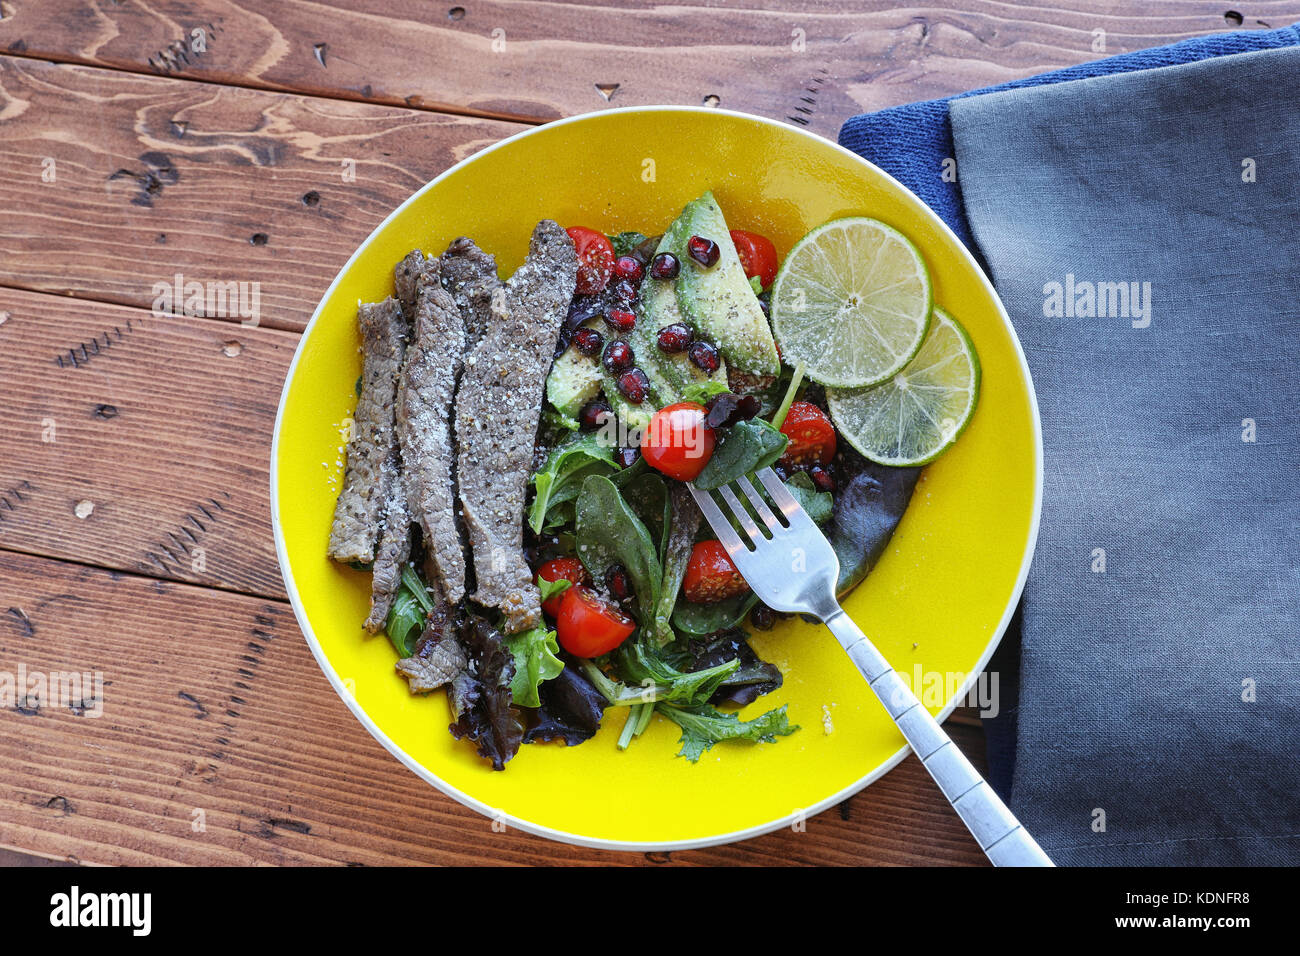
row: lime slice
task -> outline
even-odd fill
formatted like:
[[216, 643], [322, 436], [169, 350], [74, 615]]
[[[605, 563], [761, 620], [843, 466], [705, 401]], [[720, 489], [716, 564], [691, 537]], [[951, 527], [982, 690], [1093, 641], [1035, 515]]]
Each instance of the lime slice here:
[[980, 363], [967, 332], [952, 318], [936, 306], [929, 333], [917, 355], [891, 380], [871, 388], [825, 390], [831, 418], [843, 437], [867, 458], [885, 466], [915, 466], [933, 461], [956, 440], [969, 422], [979, 399]]
[[897, 230], [870, 218], [854, 217], [831, 221], [807, 234], [788, 254], [775, 282], [771, 300], [772, 325], [786, 365], [804, 363], [808, 377], [826, 386], [860, 387], [878, 384], [899, 371], [920, 349], [929, 324], [933, 300], [929, 273], [916, 247]]

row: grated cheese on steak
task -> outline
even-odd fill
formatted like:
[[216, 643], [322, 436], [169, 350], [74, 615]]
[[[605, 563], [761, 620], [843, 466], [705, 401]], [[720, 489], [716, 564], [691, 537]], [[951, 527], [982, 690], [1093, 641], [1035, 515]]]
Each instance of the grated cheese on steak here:
[[452, 294], [464, 317], [466, 332], [466, 348], [471, 348], [481, 339], [490, 321], [491, 300], [496, 290], [501, 286], [494, 257], [481, 249], [468, 237], [460, 237], [452, 242], [440, 258], [442, 286]]
[[394, 420], [395, 393], [405, 345], [405, 323], [397, 300], [390, 297], [379, 303], [358, 305], [358, 318], [362, 340], [363, 363], [360, 394], [353, 417], [353, 433], [348, 445], [344, 485], [337, 502], [329, 541], [328, 556], [343, 562], [372, 563], [383, 528], [385, 492], [391, 486], [386, 480], [388, 469], [397, 470], [392, 460], [396, 447]]
[[433, 258], [414, 264], [410, 255], [398, 268], [399, 281], [405, 269], [413, 278], [414, 330], [398, 390], [396, 420], [410, 514], [423, 530], [427, 559], [428, 583], [439, 599], [458, 603], [465, 594], [466, 561], [456, 521], [453, 469], [455, 458], [451, 430], [452, 400], [466, 345], [462, 315], [453, 298], [440, 284], [439, 259]]
[[523, 553], [522, 536], [525, 499], [545, 381], [563, 319], [576, 286], [577, 261], [573, 243], [563, 228], [551, 220], [542, 220], [533, 231], [527, 260], [492, 297], [489, 323], [483, 335], [468, 356], [456, 397], [455, 422], [458, 451], [458, 478], [464, 521], [470, 540], [477, 587], [474, 600], [502, 611], [505, 633], [528, 629], [541, 621], [539, 593]]

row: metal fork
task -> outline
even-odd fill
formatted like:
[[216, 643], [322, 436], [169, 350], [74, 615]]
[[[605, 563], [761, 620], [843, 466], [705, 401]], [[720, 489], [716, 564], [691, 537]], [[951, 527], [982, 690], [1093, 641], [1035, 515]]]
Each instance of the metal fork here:
[[[997, 866], [1054, 866], [1048, 857], [914, 695], [907, 685], [840, 606], [835, 592], [840, 563], [828, 540], [769, 467], [755, 473], [781, 514], [776, 515], [746, 476], [716, 490], [726, 507], [725, 513], [709, 492], [690, 486], [696, 502], [743, 577], [760, 599], [776, 610], [814, 615], [831, 630], [990, 860]], [[734, 530], [732, 519], [744, 534]]]

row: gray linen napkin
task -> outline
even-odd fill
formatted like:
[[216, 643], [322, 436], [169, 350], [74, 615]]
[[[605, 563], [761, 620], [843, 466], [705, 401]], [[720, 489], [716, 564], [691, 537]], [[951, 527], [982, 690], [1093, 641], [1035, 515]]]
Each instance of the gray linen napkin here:
[[1041, 534], [1025, 592], [1020, 707], [1011, 806], [1059, 864], [1300, 864], [1300, 428], [1300, 49], [1283, 49], [955, 100], [950, 109], [966, 215], [1029, 358], [1043, 421], [1046, 476]]

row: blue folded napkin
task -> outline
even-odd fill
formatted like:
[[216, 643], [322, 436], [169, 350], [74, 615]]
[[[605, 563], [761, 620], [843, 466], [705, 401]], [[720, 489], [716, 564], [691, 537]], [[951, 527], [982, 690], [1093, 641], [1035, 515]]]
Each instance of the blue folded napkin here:
[[[1092, 69], [1123, 60], [1174, 66], [1064, 82], [1060, 73], [956, 99], [938, 122], [935, 103], [902, 119], [855, 118], [840, 137], [848, 146], [877, 131], [867, 156], [910, 183], [958, 229], [969, 225], [1026, 349], [1039, 398], [1046, 456], [1043, 524], [1023, 603], [1023, 662], [1017, 707], [1003, 672], [1003, 718], [989, 726], [990, 777], [1013, 807], [1059, 864], [1294, 864], [1300, 861], [1300, 508], [1293, 475], [1300, 450], [1300, 189], [1300, 49], [1300, 28], [1284, 30], [1213, 37], [1088, 65]], [[1014, 667], [1017, 644], [1011, 633], [990, 668]], [[962, 191], [940, 177], [944, 157], [956, 157]]]
[[1190, 39], [1176, 44], [1127, 53], [946, 98], [918, 102], [853, 117], [843, 125], [838, 142], [891, 174], [926, 202], [968, 246], [973, 244], [961, 201], [959, 168], [956, 177], [942, 175], [944, 159], [955, 159], [948, 105], [954, 100], [1008, 89], [1046, 85], [1095, 76], [1137, 71], [1197, 61], [1213, 57], [1300, 44], [1300, 24], [1275, 30], [1226, 32]]

